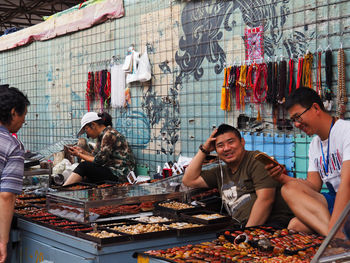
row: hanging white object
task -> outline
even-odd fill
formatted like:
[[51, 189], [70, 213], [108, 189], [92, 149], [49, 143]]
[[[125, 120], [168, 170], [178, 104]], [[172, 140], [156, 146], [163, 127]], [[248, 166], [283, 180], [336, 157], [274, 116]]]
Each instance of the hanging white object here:
[[144, 82], [149, 81], [151, 78], [151, 66], [148, 55], [147, 51], [147, 47], [146, 45], [145, 52], [141, 55], [143, 56], [139, 57], [139, 53], [135, 51], [133, 51], [133, 72], [128, 74], [127, 73], [126, 83], [128, 84], [132, 82], [137, 82], [135, 81]]
[[138, 65], [140, 59], [139, 56], [140, 56], [139, 52], [133, 51], [132, 52], [132, 72], [130, 72], [127, 74], [126, 83], [128, 84], [132, 82], [138, 81], [137, 75]]
[[143, 82], [149, 81], [151, 78], [151, 66], [148, 55], [147, 50], [147, 45], [145, 51], [139, 61], [137, 71], [137, 77], [138, 81]]
[[123, 65], [113, 65], [111, 68], [111, 106], [114, 108], [119, 108], [124, 107], [125, 101], [125, 88], [126, 84], [125, 83], [125, 73], [123, 70]]
[[133, 51], [131, 54], [126, 56], [124, 62], [122, 69], [127, 73], [131, 73], [133, 69]]
[[140, 58], [140, 53], [136, 51], [134, 51], [132, 52], [133, 58], [133, 63], [132, 61], [133, 65], [132, 72], [134, 75], [137, 71]]

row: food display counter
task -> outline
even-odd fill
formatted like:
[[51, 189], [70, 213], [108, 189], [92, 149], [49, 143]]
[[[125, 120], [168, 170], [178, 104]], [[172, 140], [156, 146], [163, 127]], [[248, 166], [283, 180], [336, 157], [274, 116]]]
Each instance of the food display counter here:
[[[83, 184], [60, 188], [57, 192], [49, 192], [45, 197], [27, 193], [19, 196], [16, 205], [15, 223], [12, 229], [13, 255], [18, 255], [11, 262], [22, 262], [26, 263], [47, 262], [63, 263], [72, 262], [92, 262], [96, 263], [111, 262], [135, 262], [138, 260], [132, 257], [135, 251], [149, 250], [191, 244], [211, 240], [215, 237], [217, 230], [226, 228], [231, 222], [227, 216], [219, 215], [222, 219], [209, 222], [205, 220], [200, 222], [196, 219], [192, 220], [190, 212], [203, 210], [203, 207], [188, 204], [181, 202], [190, 196], [190, 192], [183, 192], [175, 191], [179, 188], [175, 178], [149, 184], [143, 184], [125, 187], [105, 183], [93, 186]], [[65, 210], [69, 210], [70, 214], [76, 213], [74, 218], [64, 217]], [[215, 216], [215, 212], [206, 211], [205, 216]], [[88, 215], [79, 219], [79, 215]], [[90, 215], [99, 215], [94, 218]]]
[[188, 236], [179, 237], [175, 235], [166, 237], [166, 236], [135, 241], [126, 241], [118, 243], [101, 245], [97, 243], [67, 234], [26, 220], [21, 218], [16, 218], [17, 226], [12, 231], [16, 232], [20, 236], [19, 241], [15, 243], [13, 254], [20, 255], [20, 261], [13, 261], [12, 263], [18, 262], [29, 263], [35, 263], [44, 261], [52, 263], [87, 263], [136, 262], [137, 260], [132, 256], [136, 250], [144, 250], [170, 247], [180, 245], [191, 244], [213, 239], [215, 236], [215, 232], [207, 233], [199, 233]]
[[[314, 234], [298, 233], [284, 229], [280, 229], [269, 226], [262, 226], [244, 229], [235, 226], [230, 217], [217, 211], [208, 210], [203, 200], [217, 200], [217, 189], [181, 191], [175, 178], [149, 184], [144, 184], [122, 187], [108, 183], [97, 185], [80, 184], [61, 188], [56, 192], [49, 193], [44, 197], [26, 193], [17, 198], [15, 223], [12, 229], [12, 246], [14, 250], [11, 262], [35, 263], [40, 262], [50, 263], [83, 262], [103, 263], [108, 262], [301, 262], [309, 262], [325, 238]], [[333, 252], [338, 252], [336, 244], [348, 246], [350, 242], [341, 242], [332, 242]]]
[[270, 262], [282, 262], [303, 263], [308, 262], [315, 263], [319, 262], [336, 263], [350, 262], [350, 201], [333, 227], [327, 237], [320, 236], [316, 234], [310, 234], [284, 229], [279, 229], [269, 226], [259, 226], [240, 229], [230, 228], [217, 233], [217, 238], [203, 243], [172, 247], [167, 249], [160, 249], [136, 252], [134, 256], [138, 258], [138, 262], [155, 262], [159, 263], [170, 262], [184, 263], [189, 262]]
[[164, 249], [150, 250], [138, 253], [137, 255], [146, 258], [160, 260], [167, 262], [176, 262], [180, 263], [191, 262], [271, 262], [299, 262], [297, 263], [309, 262], [314, 255], [316, 250], [323, 241], [323, 237], [313, 234], [297, 233], [283, 229], [276, 229], [272, 227], [263, 226], [241, 229], [236, 229], [226, 230], [217, 234], [217, 239], [196, 244], [175, 247]]

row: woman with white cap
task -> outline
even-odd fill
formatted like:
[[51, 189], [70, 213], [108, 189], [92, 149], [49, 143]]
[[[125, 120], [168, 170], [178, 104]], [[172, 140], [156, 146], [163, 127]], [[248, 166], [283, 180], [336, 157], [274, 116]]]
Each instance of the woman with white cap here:
[[81, 162], [72, 173], [64, 184], [67, 185], [83, 181], [94, 183], [106, 180], [110, 180], [122, 183], [127, 182], [127, 176], [135, 167], [135, 159], [131, 149], [125, 137], [116, 130], [112, 128], [112, 117], [106, 112], [101, 113], [91, 112], [87, 112], [81, 120], [81, 128], [78, 134], [78, 137], [85, 132], [89, 138], [97, 139], [96, 147], [92, 153], [90, 153], [77, 146], [69, 148], [70, 153], [85, 161]]

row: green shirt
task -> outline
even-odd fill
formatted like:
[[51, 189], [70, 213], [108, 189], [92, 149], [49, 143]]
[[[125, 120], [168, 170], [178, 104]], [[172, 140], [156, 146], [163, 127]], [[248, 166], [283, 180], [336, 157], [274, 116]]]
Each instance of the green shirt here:
[[280, 187], [279, 183], [270, 177], [262, 164], [253, 158], [259, 151], [246, 151], [243, 159], [237, 170], [233, 174], [227, 165], [222, 165], [222, 179], [220, 166], [207, 170], [202, 170], [201, 175], [208, 186], [212, 188], [217, 187], [221, 194], [224, 205], [229, 214], [241, 224], [245, 225], [248, 220], [253, 205], [257, 198], [256, 190], [267, 188], [276, 188], [276, 192], [275, 201], [272, 210], [268, 219], [268, 222], [278, 222], [287, 225], [289, 221], [292, 217], [292, 213], [283, 199], [280, 193]]

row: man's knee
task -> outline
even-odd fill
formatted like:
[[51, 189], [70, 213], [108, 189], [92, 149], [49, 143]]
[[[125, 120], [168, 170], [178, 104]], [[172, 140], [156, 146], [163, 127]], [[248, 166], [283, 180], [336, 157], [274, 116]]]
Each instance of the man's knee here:
[[300, 184], [298, 181], [292, 181], [288, 182], [282, 186], [281, 191], [282, 197], [286, 200], [290, 199], [291, 198], [295, 197], [296, 192], [300, 190], [301, 189]]

